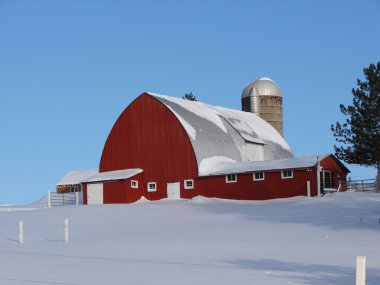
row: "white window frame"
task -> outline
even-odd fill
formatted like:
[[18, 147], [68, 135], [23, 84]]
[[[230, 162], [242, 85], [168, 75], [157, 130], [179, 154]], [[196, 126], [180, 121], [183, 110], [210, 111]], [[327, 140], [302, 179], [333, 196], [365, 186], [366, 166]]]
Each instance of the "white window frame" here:
[[81, 188], [80, 185], [71, 185], [70, 188], [70, 193], [72, 193], [81, 192]]
[[[261, 181], [265, 180], [265, 173], [263, 172], [255, 172], [253, 175], [253, 180], [256, 181]], [[262, 174], [262, 178], [256, 178], [256, 174]]]
[[[225, 176], [226, 182], [227, 183], [236, 183], [237, 181], [237, 175], [235, 174], [228, 174]], [[232, 179], [233, 176], [235, 178], [232, 180], [229, 179], [229, 175]]]
[[[147, 185], [147, 191], [150, 192], [156, 192], [157, 190], [157, 186], [156, 182], [148, 182]], [[151, 189], [151, 186], [154, 186], [154, 189]]]
[[[187, 179], [189, 180], [184, 180], [184, 189], [194, 189], [194, 180], [192, 179]], [[187, 185], [187, 183], [191, 183], [191, 185]]]
[[138, 187], [138, 181], [136, 180], [131, 180], [131, 188], [137, 189]]
[[[281, 178], [284, 179], [289, 179], [293, 178], [293, 170], [284, 170], [282, 171], [281, 172]], [[285, 176], [285, 172], [290, 172], [291, 176]]]

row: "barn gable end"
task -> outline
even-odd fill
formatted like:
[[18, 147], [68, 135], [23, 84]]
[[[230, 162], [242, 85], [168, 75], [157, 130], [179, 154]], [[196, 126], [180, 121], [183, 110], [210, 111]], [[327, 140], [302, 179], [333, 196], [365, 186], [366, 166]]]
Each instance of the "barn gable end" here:
[[[104, 146], [99, 168], [101, 172], [121, 169], [136, 168], [141, 168], [144, 172], [143, 176], [145, 181], [142, 194], [147, 198], [153, 200], [161, 199], [166, 197], [166, 182], [171, 181], [175, 182], [197, 176], [197, 165], [193, 149], [186, 132], [178, 120], [168, 108], [150, 95], [143, 94], [137, 98], [125, 109], [116, 122], [111, 131]], [[157, 191], [148, 191], [147, 186], [147, 182], [155, 182], [157, 186]]]

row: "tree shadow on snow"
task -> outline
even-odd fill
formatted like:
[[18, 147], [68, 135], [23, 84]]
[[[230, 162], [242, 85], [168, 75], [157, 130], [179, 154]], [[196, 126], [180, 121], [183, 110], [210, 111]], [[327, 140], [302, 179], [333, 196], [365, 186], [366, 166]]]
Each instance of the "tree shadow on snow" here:
[[[261, 271], [269, 276], [284, 279], [289, 279], [290, 282], [305, 282], [305, 284], [322, 285], [327, 285], [331, 284], [336, 285], [340, 285], [355, 284], [355, 268], [341, 267], [331, 265], [311, 264], [305, 264], [279, 261], [268, 259], [252, 260], [242, 259], [238, 259], [233, 261], [226, 261], [224, 262], [230, 265], [247, 270], [257, 271]], [[380, 284], [380, 271], [377, 269], [367, 268], [366, 273], [367, 271], [366, 285], [376, 285]]]

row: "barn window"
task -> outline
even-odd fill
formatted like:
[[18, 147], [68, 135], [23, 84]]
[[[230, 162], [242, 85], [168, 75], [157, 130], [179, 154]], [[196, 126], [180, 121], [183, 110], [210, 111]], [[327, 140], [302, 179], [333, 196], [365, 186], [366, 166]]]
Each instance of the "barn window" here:
[[226, 183], [232, 183], [237, 182], [237, 178], [236, 174], [229, 174], [227, 175], [226, 176]]
[[265, 179], [264, 172], [257, 172], [255, 173], [254, 174], [254, 178], [253, 176], [254, 181], [258, 181], [263, 180]]
[[282, 179], [286, 179], [293, 178], [293, 171], [291, 170], [285, 170], [283, 171], [282, 172], [282, 176], [281, 174]]
[[155, 192], [156, 190], [156, 182], [149, 182], [148, 185], [148, 192]]
[[131, 188], [138, 188], [138, 181], [134, 180], [131, 180]]
[[190, 180], [184, 180], [184, 188], [187, 189], [193, 189], [194, 187], [194, 183], [193, 179], [188, 179]]

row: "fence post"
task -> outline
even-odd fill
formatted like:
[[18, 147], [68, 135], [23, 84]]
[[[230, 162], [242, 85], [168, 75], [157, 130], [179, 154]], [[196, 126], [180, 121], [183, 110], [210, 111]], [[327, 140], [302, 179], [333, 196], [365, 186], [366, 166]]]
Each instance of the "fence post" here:
[[352, 189], [351, 177], [348, 177], [348, 191], [351, 191]]
[[317, 157], [317, 193], [318, 197], [321, 197], [321, 180], [320, 182], [321, 178], [320, 173], [321, 169], [319, 159], [319, 157]]
[[68, 243], [69, 239], [69, 222], [67, 216], [64, 220], [64, 242], [67, 243]]
[[79, 192], [75, 192], [76, 201], [76, 205], [79, 205]]
[[365, 285], [366, 281], [365, 282], [366, 272], [366, 256], [357, 256], [356, 265], [356, 285]]
[[51, 208], [51, 193], [52, 192], [48, 191], [48, 208]]
[[307, 197], [311, 198], [309, 197], [311, 197], [310, 186], [310, 181], [307, 181]]
[[19, 222], [19, 243], [23, 243], [24, 241], [24, 233], [23, 226], [23, 222], [21, 219]]

